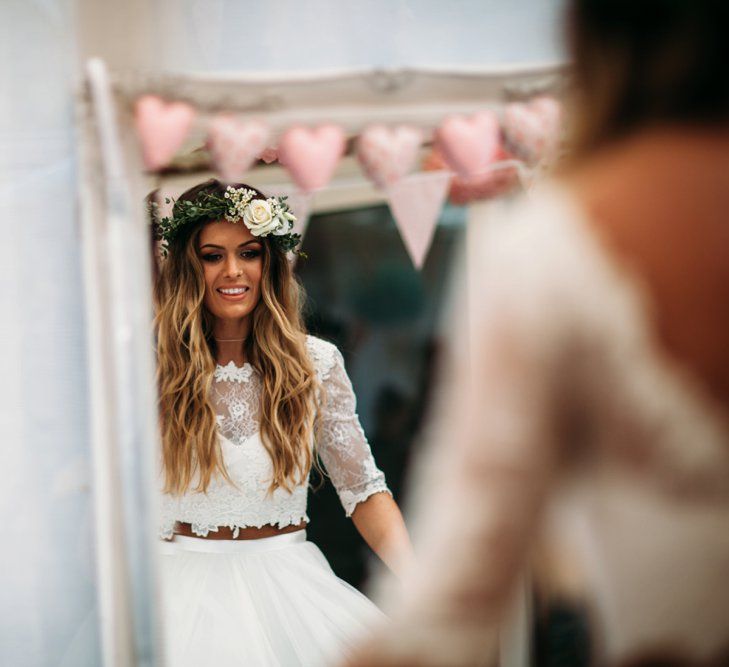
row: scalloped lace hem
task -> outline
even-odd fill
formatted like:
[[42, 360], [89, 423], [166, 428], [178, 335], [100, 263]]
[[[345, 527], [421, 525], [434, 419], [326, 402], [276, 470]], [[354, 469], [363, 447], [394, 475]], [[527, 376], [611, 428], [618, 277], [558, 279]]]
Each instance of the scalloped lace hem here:
[[385, 482], [381, 482], [368, 487], [364, 490], [358, 493], [347, 492], [343, 492], [340, 499], [345, 509], [346, 516], [350, 518], [358, 504], [368, 499], [369, 497], [378, 493], [388, 493], [392, 498], [393, 494], [387, 486]]
[[[194, 522], [190, 522], [192, 532], [201, 537], [206, 537], [211, 532], [217, 532], [222, 527], [226, 527], [232, 530], [234, 539], [238, 537], [240, 529], [253, 527], [260, 528], [266, 525], [274, 525], [281, 529], [291, 525], [295, 525], [303, 521], [309, 524], [309, 517], [305, 514], [296, 514], [276, 520], [263, 519], [259, 522], [253, 521], [247, 522], [243, 524], [229, 523], [209, 524]], [[159, 538], [169, 540], [174, 536], [174, 523], [162, 525], [159, 531]], [[181, 518], [176, 521], [183, 521]]]

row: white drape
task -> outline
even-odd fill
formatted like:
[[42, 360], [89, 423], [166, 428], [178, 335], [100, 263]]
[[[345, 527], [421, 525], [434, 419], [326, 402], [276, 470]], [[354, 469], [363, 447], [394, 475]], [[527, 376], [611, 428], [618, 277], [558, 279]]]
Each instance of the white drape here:
[[3, 87], [0, 111], [0, 278], [2, 283], [0, 307], [0, 466], [4, 474], [0, 492], [2, 535], [0, 554], [0, 664], [20, 667], [50, 664], [88, 666], [99, 664], [96, 630], [93, 547], [83, 310], [76, 198], [76, 169], [73, 124], [73, 84], [76, 68], [73, 3], [69, 0], [34, 2], [14, 1], [3, 2], [0, 11], [0, 59]]
[[89, 54], [105, 57], [112, 66], [122, 65], [180, 71], [217, 72], [303, 71], [381, 67], [456, 67], [504, 64], [533, 64], [564, 61], [561, 20], [565, 0], [366, 0], [265, 0], [169, 0], [112, 2], [108, 0], [77, 0], [82, 9], [83, 39]]

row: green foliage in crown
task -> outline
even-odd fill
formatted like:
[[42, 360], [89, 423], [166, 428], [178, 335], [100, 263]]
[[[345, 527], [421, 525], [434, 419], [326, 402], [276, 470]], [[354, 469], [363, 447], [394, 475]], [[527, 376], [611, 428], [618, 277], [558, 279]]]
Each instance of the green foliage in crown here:
[[247, 188], [234, 188], [229, 186], [222, 196], [214, 193], [202, 192], [193, 200], [178, 200], [164, 199], [167, 204], [173, 203], [172, 216], [160, 217], [157, 202], [149, 203], [150, 212], [155, 223], [156, 238], [162, 241], [162, 254], [166, 256], [170, 244], [186, 226], [214, 221], [225, 220], [235, 223], [243, 222], [254, 237], [267, 238], [283, 252], [293, 252], [299, 256], [306, 257], [305, 253], [295, 250], [301, 242], [301, 235], [291, 231], [297, 218], [291, 213], [285, 196], [262, 199], [256, 199], [256, 192]]

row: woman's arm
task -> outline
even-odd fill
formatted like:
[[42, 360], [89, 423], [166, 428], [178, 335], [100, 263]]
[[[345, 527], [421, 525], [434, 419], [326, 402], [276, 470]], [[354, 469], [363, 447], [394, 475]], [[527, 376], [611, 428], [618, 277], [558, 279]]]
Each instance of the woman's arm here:
[[323, 381], [325, 398], [321, 406], [317, 434], [317, 451], [339, 496], [347, 516], [351, 517], [357, 529], [367, 543], [393, 573], [400, 577], [412, 561], [412, 550], [401, 512], [388, 490], [384, 474], [377, 466], [356, 412], [356, 398], [340, 352], [332, 345], [318, 339], [309, 340], [318, 348], [318, 358], [329, 361], [320, 362], [324, 368]]
[[413, 552], [408, 533], [400, 510], [393, 498], [387, 493], [382, 492], [372, 495], [364, 501], [358, 504], [352, 515], [353, 522], [359, 532], [370, 547], [396, 576], [401, 577], [413, 563]]

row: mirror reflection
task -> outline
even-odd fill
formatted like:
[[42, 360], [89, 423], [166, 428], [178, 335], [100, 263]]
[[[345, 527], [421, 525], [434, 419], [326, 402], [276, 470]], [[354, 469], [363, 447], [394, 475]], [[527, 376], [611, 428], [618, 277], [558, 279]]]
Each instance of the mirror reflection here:
[[466, 208], [440, 200], [426, 261], [415, 267], [386, 201], [373, 189], [363, 198], [361, 181], [329, 187], [336, 195], [317, 207], [308, 197], [279, 195], [281, 167], [260, 161], [249, 173], [250, 183], [221, 181], [195, 163], [195, 150], [168, 169], [147, 199], [153, 223], [155, 332], [161, 442], [159, 462], [162, 609], [167, 659], [170, 665], [202, 664], [214, 652], [217, 664], [333, 664], [350, 653], [366, 632], [385, 617], [363, 593], [376, 558], [400, 578], [412, 564], [412, 548], [398, 505], [407, 464], [426, 413], [449, 278], [466, 225]]

